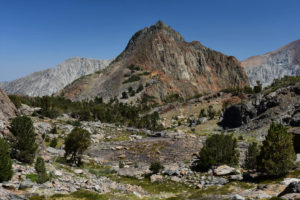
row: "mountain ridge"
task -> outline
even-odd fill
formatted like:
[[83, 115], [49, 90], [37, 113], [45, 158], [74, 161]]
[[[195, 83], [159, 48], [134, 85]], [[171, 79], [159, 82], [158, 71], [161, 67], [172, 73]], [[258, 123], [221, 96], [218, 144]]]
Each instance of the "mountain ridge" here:
[[57, 92], [73, 81], [85, 75], [90, 74], [94, 72], [102, 69], [110, 63], [112, 59], [108, 60], [102, 60], [83, 58], [78, 57], [74, 57], [66, 60], [55, 67], [32, 73], [24, 77], [8, 82], [1, 82], [0, 85], [3, 89], [3, 90], [9, 94], [16, 94], [32, 96], [42, 96], [51, 95]]
[[250, 81], [251, 86], [256, 85], [256, 81], [260, 81], [264, 87], [270, 85], [273, 81], [273, 80], [277, 78], [281, 78], [286, 75], [291, 76], [300, 76], [300, 38], [283, 46], [272, 52], [267, 53], [262, 55], [253, 56], [241, 62], [241, 64], [245, 69]]

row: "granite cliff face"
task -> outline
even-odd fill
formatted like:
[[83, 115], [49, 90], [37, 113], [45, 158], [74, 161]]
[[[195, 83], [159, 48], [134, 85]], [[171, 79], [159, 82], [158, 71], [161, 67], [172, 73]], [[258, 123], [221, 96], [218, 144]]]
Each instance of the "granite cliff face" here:
[[7, 120], [12, 118], [16, 116], [17, 111], [14, 104], [12, 103], [8, 97], [3, 91], [0, 87], [0, 121], [7, 121]]
[[91, 75], [74, 82], [65, 88], [60, 94], [73, 100], [91, 99], [97, 96], [101, 96], [106, 100], [112, 97], [121, 97], [121, 93], [127, 91], [130, 86], [135, 90], [141, 83], [144, 87], [143, 91], [133, 97], [129, 97], [135, 102], [142, 94], [152, 96], [159, 102], [173, 94], [177, 94], [183, 98], [188, 98], [200, 93], [207, 93], [230, 87], [243, 87], [248, 84], [248, 78], [236, 58], [221, 53], [210, 49], [197, 42], [185, 42], [182, 36], [170, 27], [159, 21], [155, 25], [145, 28], [133, 35], [124, 51], [101, 73]]
[[57, 66], [57, 67], [36, 72], [23, 78], [18, 79], [10, 82], [4, 82], [0, 83], [0, 85], [3, 89], [3, 90], [9, 94], [16, 94], [32, 96], [40, 96], [51, 95], [55, 93], [64, 88], [64, 87], [82, 76], [90, 74], [100, 70], [107, 66], [112, 60], [101, 60], [82, 58], [75, 57], [67, 60]]
[[273, 80], [277, 78], [281, 78], [287, 75], [292, 76], [300, 76], [300, 39], [290, 43], [284, 46], [273, 52], [268, 53], [260, 56], [254, 56], [249, 58], [241, 63], [243, 67], [245, 67], [246, 72], [248, 76], [251, 86], [254, 86], [258, 80], [265, 86], [270, 85], [273, 81]]

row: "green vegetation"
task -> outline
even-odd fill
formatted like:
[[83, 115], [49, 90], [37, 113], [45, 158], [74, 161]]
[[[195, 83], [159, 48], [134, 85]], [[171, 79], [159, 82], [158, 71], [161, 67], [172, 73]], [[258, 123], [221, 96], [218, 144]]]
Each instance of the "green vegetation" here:
[[256, 81], [256, 84], [258, 85], [254, 86], [253, 91], [254, 89], [254, 93], [260, 93], [262, 90], [262, 85], [260, 81]]
[[53, 129], [51, 129], [50, 133], [53, 134], [58, 134], [56, 125]]
[[279, 79], [275, 79], [271, 85], [265, 88], [266, 94], [276, 91], [277, 89], [291, 85], [295, 85], [295, 84], [300, 82], [300, 76], [284, 76], [284, 77]]
[[[140, 117], [141, 114], [149, 110], [148, 102], [155, 103], [155, 97], [144, 95], [141, 100], [141, 104], [137, 106], [119, 102], [117, 98], [111, 99], [108, 103], [104, 103], [102, 98], [96, 97], [94, 101], [84, 102], [73, 102], [69, 100], [62, 97], [20, 97], [22, 103], [26, 104], [33, 107], [39, 107], [44, 108], [37, 114], [48, 117], [48, 112], [44, 112], [43, 109], [48, 110], [53, 110], [60, 114], [66, 113], [79, 120], [90, 121], [95, 120], [99, 120], [106, 123], [122, 123], [122, 124], [140, 128], [146, 128], [152, 130], [161, 130], [163, 127], [156, 121], [160, 118], [155, 115], [144, 115], [144, 117]], [[80, 127], [80, 121], [70, 122], [69, 123], [77, 127], [76, 122]]]
[[273, 177], [280, 176], [287, 174], [289, 170], [293, 168], [295, 160], [296, 160], [296, 156], [293, 145], [293, 135], [287, 132], [287, 129], [282, 124], [278, 124], [272, 123], [268, 131], [268, 135], [266, 137], [265, 141], [263, 141], [263, 145], [261, 148], [260, 154], [257, 161], [258, 165], [258, 171], [264, 172], [268, 175]]
[[153, 174], [157, 174], [158, 173], [164, 169], [164, 166], [158, 161], [152, 163], [151, 164], [149, 168], [149, 169]]
[[131, 97], [135, 96], [136, 93], [135, 90], [134, 91], [132, 87], [129, 87], [128, 90], [128, 92]]
[[165, 103], [169, 103], [176, 102], [177, 101], [182, 102], [185, 100], [178, 94], [172, 94], [168, 96], [163, 99], [164, 104]]
[[121, 99], [128, 99], [128, 95], [127, 92], [122, 92], [122, 96]]
[[35, 174], [26, 174], [26, 179], [29, 179], [33, 182], [37, 182], [38, 176]]
[[216, 111], [214, 109], [212, 105], [209, 105], [207, 112], [210, 120], [214, 119], [215, 115], [216, 115]]
[[248, 146], [248, 149], [246, 154], [245, 167], [247, 169], [257, 169], [257, 158], [259, 154], [259, 152], [258, 147], [256, 142], [254, 142]]
[[132, 82], [135, 82], [140, 80], [140, 76], [136, 75], [132, 75], [122, 83], [124, 84]]
[[76, 128], [71, 131], [71, 133], [66, 137], [65, 142], [65, 157], [71, 156], [69, 160], [73, 165], [73, 163], [75, 164], [78, 166], [80, 166], [82, 164], [81, 160], [81, 156], [84, 151], [90, 146], [91, 142], [91, 138], [90, 133], [86, 130], [80, 128]]
[[238, 164], [239, 152], [236, 150], [237, 146], [237, 140], [230, 135], [218, 134], [208, 137], [205, 143], [203, 148], [202, 148], [197, 161], [196, 160], [192, 168], [197, 171], [205, 171], [209, 170], [212, 166], [215, 166], [225, 164], [232, 166], [236, 165]]
[[200, 111], [199, 118], [207, 117], [207, 115], [205, 109], [202, 108]]
[[144, 88], [142, 84], [139, 84], [138, 89], [137, 87], [136, 93], [137, 93], [141, 92]]
[[57, 138], [53, 138], [50, 143], [49, 146], [53, 148], [56, 148], [57, 144]]
[[46, 171], [44, 159], [40, 157], [38, 157], [35, 164], [35, 169], [37, 173], [37, 178], [36, 182], [40, 184], [47, 182], [49, 179], [49, 177]]
[[34, 160], [35, 156], [35, 153], [38, 147], [35, 141], [35, 136], [33, 124], [31, 118], [30, 118], [26, 116], [21, 116], [14, 118], [11, 123], [11, 131], [15, 137], [14, 141], [12, 143], [12, 153], [13, 157], [20, 161], [25, 163], [32, 164]]
[[21, 106], [21, 100], [19, 96], [17, 95], [8, 95], [8, 96], [13, 103], [16, 107], [16, 108], [20, 108]]
[[10, 157], [9, 147], [7, 143], [1, 138], [0, 139], [0, 182], [6, 181], [10, 180], [13, 174], [12, 167], [12, 161]]
[[253, 94], [254, 92], [252, 88], [248, 86], [243, 87], [245, 88], [238, 88], [240, 87], [234, 88], [230, 88], [222, 89], [221, 92], [228, 93], [230, 93], [234, 96], [238, 96], [244, 93], [245, 94]]

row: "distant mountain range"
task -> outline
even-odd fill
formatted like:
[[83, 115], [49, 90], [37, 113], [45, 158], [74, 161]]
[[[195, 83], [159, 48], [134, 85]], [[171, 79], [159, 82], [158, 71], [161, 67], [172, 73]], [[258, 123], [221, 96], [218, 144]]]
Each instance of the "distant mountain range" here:
[[[243, 87], [248, 85], [248, 79], [245, 72], [236, 58], [232, 56], [227, 56], [219, 52], [210, 49], [204, 46], [199, 42], [186, 42], [180, 34], [159, 20], [155, 25], [142, 29], [133, 35], [124, 51], [106, 68], [102, 72], [83, 77], [67, 86], [60, 94], [73, 100], [92, 99], [97, 96], [107, 99], [115, 97], [121, 99], [123, 93], [129, 93], [128, 98], [133, 101], [139, 101], [143, 96], [150, 97], [151, 101], [155, 101], [159, 103], [170, 98], [189, 98], [199, 94], [211, 92], [230, 87]], [[143, 90], [137, 93], [131, 91], [137, 91], [142, 84]]]
[[37, 72], [31, 74], [25, 77], [9, 82], [1, 82], [0, 86], [6, 93], [11, 94], [16, 94], [32, 96], [40, 96], [51, 95], [59, 91], [72, 82], [77, 79], [85, 75], [87, 75], [103, 69], [104, 68], [109, 65], [112, 60], [100, 60], [74, 57], [65, 61], [54, 68], [52, 68]]
[[299, 39], [284, 46], [272, 52], [267, 53], [263, 55], [250, 57], [241, 63], [245, 70], [249, 78], [250, 83], [252, 86], [256, 85], [256, 81], [260, 81], [264, 86], [270, 85], [275, 78], [280, 78], [286, 75], [295, 76], [300, 76], [300, 39]]

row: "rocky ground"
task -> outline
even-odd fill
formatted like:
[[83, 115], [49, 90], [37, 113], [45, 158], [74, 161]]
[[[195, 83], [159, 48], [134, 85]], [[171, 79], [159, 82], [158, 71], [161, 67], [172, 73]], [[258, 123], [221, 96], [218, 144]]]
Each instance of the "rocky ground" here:
[[[34, 167], [22, 164], [14, 161], [14, 175], [11, 181], [2, 183], [0, 187], [0, 199], [42, 199], [42, 195], [49, 199], [90, 199], [88, 190], [98, 195], [100, 199], [229, 199], [267, 199], [280, 195], [284, 198], [291, 199], [298, 197], [300, 190], [300, 169], [296, 168], [285, 178], [273, 180], [256, 180], [250, 179], [258, 175], [254, 173], [250, 174], [240, 168], [234, 168], [224, 165], [205, 173], [199, 173], [192, 171], [190, 167], [202, 147], [204, 142], [209, 135], [220, 133], [224, 130], [217, 123], [221, 120], [217, 117], [211, 120], [197, 117], [200, 109], [213, 105], [216, 110], [220, 109], [222, 104], [225, 100], [240, 101], [240, 97], [233, 97], [228, 94], [215, 94], [217, 95], [203, 97], [193, 100], [187, 104], [181, 103], [170, 104], [158, 109], [161, 114], [162, 121], [167, 129], [160, 132], [154, 132], [146, 130], [103, 123], [99, 121], [93, 122], [81, 122], [81, 127], [89, 131], [92, 135], [92, 145], [83, 157], [84, 164], [79, 168], [70, 166], [64, 161], [63, 138], [73, 130], [75, 120], [66, 114], [56, 119], [52, 119], [37, 117], [32, 117], [37, 135], [37, 139], [39, 146], [39, 153], [45, 160], [47, 169], [52, 179], [44, 184], [37, 184]], [[238, 148], [241, 153], [240, 162], [241, 167], [245, 158], [244, 154], [249, 142], [264, 137], [258, 132], [241, 133], [239, 129], [234, 129], [228, 132], [238, 139]], [[164, 170], [160, 174], [151, 175], [149, 169], [150, 163], [159, 160], [164, 166]], [[18, 110], [21, 114], [30, 115], [39, 108], [31, 108], [24, 105]], [[48, 146], [52, 138], [58, 138], [58, 145], [54, 148]], [[51, 130], [56, 126], [58, 134], [52, 134]], [[9, 129], [4, 129], [4, 138]], [[6, 127], [7, 123], [2, 123], [2, 127]], [[49, 139], [42, 140], [43, 135]]]

